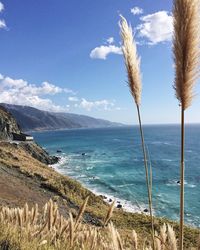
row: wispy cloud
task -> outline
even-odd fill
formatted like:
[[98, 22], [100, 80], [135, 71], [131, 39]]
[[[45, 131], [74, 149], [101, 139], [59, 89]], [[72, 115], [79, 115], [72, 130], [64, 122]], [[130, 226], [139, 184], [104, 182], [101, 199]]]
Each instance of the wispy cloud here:
[[0, 2], [0, 13], [4, 10], [4, 6], [2, 2]]
[[163, 42], [169, 41], [172, 39], [173, 29], [173, 18], [169, 12], [165, 11], [160, 11], [155, 13], [144, 16], [143, 16], [139, 19], [143, 22], [136, 28], [139, 32], [139, 36], [147, 39], [148, 40], [148, 44], [154, 45]]
[[79, 101], [78, 97], [74, 96], [70, 96], [69, 98], [68, 96], [68, 100], [71, 102], [78, 102]]
[[6, 29], [7, 28], [5, 20], [1, 19], [0, 20], [0, 29]]
[[131, 13], [134, 15], [138, 15], [143, 14], [143, 9], [139, 7], [136, 6], [131, 9]]
[[[63, 89], [57, 86], [46, 81], [42, 82], [39, 86], [34, 85], [36, 84], [31, 84], [26, 81], [22, 79], [14, 79], [10, 77], [4, 77], [4, 76], [0, 74], [0, 101], [3, 102], [12, 104], [25, 105], [30, 106], [41, 109], [50, 111], [54, 111], [58, 112], [63, 111], [67, 111], [67, 106], [61, 106], [57, 105], [49, 98], [46, 97], [49, 96], [55, 95], [61, 93], [65, 93], [65, 89]], [[71, 90], [67, 90], [72, 92], [74, 92]]]
[[[6, 29], [7, 27], [6, 23], [4, 19], [0, 19], [0, 29]], [[0, 13], [4, 10], [4, 6], [2, 2], [0, 2]]]
[[113, 44], [114, 42], [114, 38], [112, 37], [110, 37], [106, 40], [108, 44]]
[[88, 111], [89, 111], [94, 108], [96, 109], [111, 110], [115, 105], [113, 101], [105, 100], [107, 99], [94, 101], [89, 101], [84, 98], [82, 98], [80, 103], [79, 106], [80, 107]]

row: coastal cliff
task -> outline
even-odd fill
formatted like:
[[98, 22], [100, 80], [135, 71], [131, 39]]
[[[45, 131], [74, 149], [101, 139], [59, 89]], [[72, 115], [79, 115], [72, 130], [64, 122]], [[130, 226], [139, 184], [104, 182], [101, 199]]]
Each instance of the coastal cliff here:
[[50, 165], [57, 163], [59, 160], [59, 158], [58, 157], [49, 155], [49, 153], [36, 143], [35, 142], [29, 143], [25, 143], [23, 142], [19, 144], [19, 148], [20, 147], [23, 149], [34, 158], [41, 162], [45, 164]]
[[108, 121], [103, 119], [99, 119], [88, 116], [69, 113], [64, 113], [50, 112], [37, 109], [32, 107], [26, 106], [6, 104], [7, 103], [1, 103], [0, 105], [8, 110], [13, 116], [20, 125], [22, 131], [33, 131], [56, 130], [66, 129], [81, 128], [90, 128], [113, 127], [117, 127], [122, 126], [122, 124]]
[[12, 133], [20, 133], [20, 129], [19, 126], [14, 118], [4, 107], [0, 106], [0, 140], [5, 139], [3, 140], [7, 140], [12, 139]]
[[0, 140], [5, 142], [14, 143], [16, 147], [24, 149], [27, 153], [28, 153], [34, 158], [45, 164], [54, 164], [58, 162], [59, 158], [54, 156], [50, 156], [46, 151], [35, 142], [34, 141], [28, 142], [17, 142], [13, 141], [13, 133], [16, 134], [20, 134], [21, 132], [20, 126], [18, 124], [16, 120], [9, 111], [7, 111], [5, 107], [0, 106]]
[[[3, 109], [4, 114], [0, 116], [2, 120], [2, 124], [10, 124], [10, 130], [3, 130], [1, 133], [2, 138], [8, 139], [1, 139], [0, 144], [0, 206], [21, 207], [26, 203], [30, 206], [34, 206], [36, 202], [40, 210], [50, 198], [57, 203], [61, 214], [68, 219], [69, 213], [76, 217], [79, 208], [87, 196], [89, 196], [89, 200], [83, 217], [84, 223], [98, 227], [103, 226], [105, 218], [109, 209], [109, 205], [99, 196], [97, 196], [76, 181], [55, 171], [49, 164], [54, 163], [59, 159], [49, 156], [47, 152], [34, 142], [18, 142], [12, 141], [10, 135], [13, 131], [19, 133], [20, 129], [17, 125], [16, 121]], [[121, 209], [115, 208], [112, 218], [113, 223], [129, 242], [134, 228], [143, 238], [149, 238], [149, 234], [151, 225], [149, 216], [145, 214], [130, 213], [126, 212]], [[185, 229], [185, 244], [189, 247], [195, 245], [199, 234], [199, 230], [187, 227]], [[157, 229], [164, 223], [168, 223], [168, 219], [155, 218], [155, 228]], [[170, 221], [177, 233], [179, 228], [177, 223]]]

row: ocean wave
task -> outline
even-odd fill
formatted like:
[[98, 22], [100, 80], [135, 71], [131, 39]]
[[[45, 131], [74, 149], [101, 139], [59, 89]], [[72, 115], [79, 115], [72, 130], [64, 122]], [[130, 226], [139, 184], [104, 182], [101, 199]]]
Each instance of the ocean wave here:
[[164, 161], [171, 162], [174, 160], [170, 159], [164, 158], [160, 160]]
[[95, 167], [86, 167], [86, 170], [91, 170]]
[[100, 180], [100, 177], [96, 176], [91, 176], [93, 177], [89, 177], [88, 179], [93, 180]]
[[87, 175], [83, 174], [77, 176], [76, 175], [77, 179], [82, 178], [87, 178]]
[[191, 188], [195, 188], [197, 186], [194, 184], [188, 184], [187, 186]]
[[115, 138], [114, 137], [113, 141], [121, 141], [121, 139]]
[[127, 184], [117, 185], [117, 187], [125, 187], [134, 186], [136, 184], [131, 183], [133, 184]]
[[96, 189], [92, 189], [91, 191], [97, 195], [99, 196], [106, 197], [104, 200], [105, 201], [109, 204], [113, 201], [115, 201], [115, 206], [117, 207], [118, 204], [122, 205], [123, 210], [127, 212], [136, 213], [143, 213], [143, 212], [147, 207], [147, 205], [143, 204], [138, 204], [138, 202], [134, 202], [137, 204], [133, 204], [133, 202], [123, 199], [117, 197], [110, 194], [105, 193], [97, 191]]
[[100, 184], [107, 188], [109, 189], [107, 190], [113, 191], [111, 192], [117, 193], [117, 192], [116, 188], [108, 183], [105, 182], [100, 179], [95, 180]]
[[53, 168], [58, 169], [58, 168], [64, 166], [65, 164], [66, 166], [69, 160], [69, 157], [65, 155], [62, 156], [59, 156], [59, 160], [58, 163], [51, 165]]
[[106, 160], [108, 161], [104, 160], [92, 160], [92, 159], [88, 161], [88, 164], [92, 164], [101, 163], [107, 163], [111, 161]]
[[185, 150], [185, 152], [190, 153], [194, 152], [191, 150]]
[[135, 158], [133, 159], [131, 160], [135, 162], [143, 161], [143, 159], [141, 160], [137, 158]]
[[[180, 186], [180, 181], [178, 180], [172, 180], [170, 181], [165, 185], [170, 186]], [[184, 181], [184, 185], [187, 187], [191, 188], [195, 188], [197, 186], [195, 184], [189, 183], [186, 181]]]
[[167, 145], [176, 146], [176, 145], [170, 142], [164, 141], [165, 142], [161, 141], [152, 141], [154, 142], [150, 142], [149, 144], [158, 145]]

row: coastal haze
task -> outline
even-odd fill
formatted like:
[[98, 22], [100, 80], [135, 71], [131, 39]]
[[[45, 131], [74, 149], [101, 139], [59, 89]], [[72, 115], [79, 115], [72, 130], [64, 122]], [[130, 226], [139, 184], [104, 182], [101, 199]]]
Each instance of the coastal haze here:
[[80, 128], [92, 128], [109, 127], [113, 127], [122, 126], [122, 124], [108, 121], [102, 119], [98, 119], [88, 116], [69, 113], [60, 113], [44, 111], [32, 107], [26, 106], [14, 105], [2, 103], [0, 105], [7, 109], [14, 117], [23, 131], [38, 130], [57, 130], [61, 129]]

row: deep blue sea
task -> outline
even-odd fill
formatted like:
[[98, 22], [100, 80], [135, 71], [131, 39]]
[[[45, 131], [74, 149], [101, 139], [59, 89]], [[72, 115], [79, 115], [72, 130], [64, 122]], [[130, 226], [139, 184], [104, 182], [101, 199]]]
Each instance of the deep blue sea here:
[[[62, 157], [60, 163], [54, 166], [59, 172], [72, 177], [79, 181], [86, 187], [98, 194], [104, 194], [109, 198], [114, 198], [121, 203], [126, 210], [131, 211], [142, 211], [148, 207], [147, 202], [147, 196], [144, 171], [144, 164], [141, 152], [141, 144], [139, 135], [138, 126], [132, 127], [107, 128], [97, 129], [79, 129], [59, 131], [37, 132], [32, 133], [38, 143], [42, 145], [50, 154], [57, 155]], [[144, 127], [145, 140], [147, 145], [151, 161], [153, 172], [153, 200], [154, 214], [158, 216], [163, 216], [171, 219], [178, 220], [179, 216], [179, 192], [180, 186], [176, 183], [179, 179], [180, 137], [180, 128], [176, 125], [150, 125]], [[188, 224], [194, 225], [200, 227], [200, 125], [188, 125], [186, 128], [185, 165], [186, 163], [185, 182], [185, 219]], [[61, 153], [56, 152], [61, 149]]]

